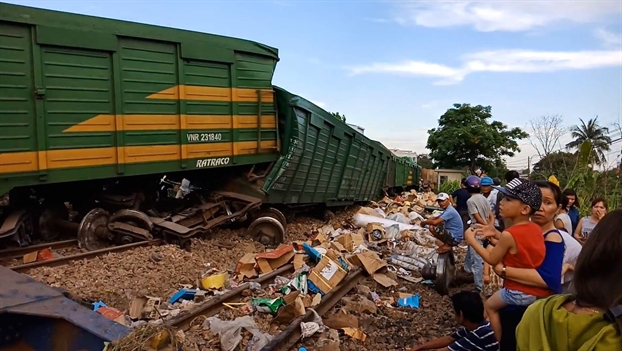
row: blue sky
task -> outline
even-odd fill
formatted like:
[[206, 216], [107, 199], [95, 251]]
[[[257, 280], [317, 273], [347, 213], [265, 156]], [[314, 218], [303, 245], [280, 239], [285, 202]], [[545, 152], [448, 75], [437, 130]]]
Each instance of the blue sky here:
[[[608, 125], [620, 121], [622, 113], [622, 5], [621, 1], [466, 1], [449, 3], [441, 1], [295, 1], [162, 1], [143, 1], [33, 0], [29, 1], [5, 1], [11, 3], [181, 28], [249, 39], [279, 48], [281, 60], [277, 67], [274, 83], [315, 102], [330, 111], [338, 111], [347, 116], [348, 122], [364, 126], [366, 135], [391, 147], [425, 152], [428, 129], [435, 127], [439, 116], [454, 103], [492, 105], [494, 119], [528, 130], [528, 120], [543, 114], [563, 114], [565, 124], [572, 125], [597, 115], [601, 124]], [[522, 152], [507, 162], [511, 168], [522, 168], [535, 151], [527, 141], [521, 141]], [[560, 142], [567, 142], [569, 136], [565, 135]], [[619, 142], [612, 147], [620, 149]]]

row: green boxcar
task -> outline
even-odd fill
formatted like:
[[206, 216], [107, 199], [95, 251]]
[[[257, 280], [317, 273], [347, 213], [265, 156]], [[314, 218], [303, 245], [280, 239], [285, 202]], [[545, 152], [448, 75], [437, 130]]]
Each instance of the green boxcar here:
[[391, 152], [379, 142], [371, 140], [336, 118], [331, 114], [310, 102], [283, 89], [275, 87], [280, 127], [283, 132], [283, 156], [279, 159], [266, 179], [263, 189], [268, 195], [265, 203], [290, 205], [303, 204], [324, 204], [328, 206], [337, 206], [362, 201], [376, 199], [385, 184], [390, 161], [393, 156]]
[[278, 59], [278, 49], [250, 41], [182, 30], [6, 4], [0, 4], [0, 195], [15, 187], [178, 171], [272, 162], [279, 157], [278, 128], [271, 79]]

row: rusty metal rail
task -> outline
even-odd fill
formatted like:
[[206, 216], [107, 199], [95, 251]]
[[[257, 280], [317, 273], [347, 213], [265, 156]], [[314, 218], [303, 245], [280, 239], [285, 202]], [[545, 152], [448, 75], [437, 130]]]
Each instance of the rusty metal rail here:
[[0, 259], [19, 257], [29, 253], [49, 248], [53, 250], [77, 246], [78, 244], [77, 239], [72, 239], [68, 240], [60, 241], [39, 244], [16, 248], [6, 249], [0, 250]]
[[162, 245], [165, 242], [162, 240], [154, 240], [150, 241], [145, 241], [123, 245], [110, 247], [69, 256], [61, 257], [52, 260], [36, 262], [8, 267], [13, 271], [21, 273], [33, 268], [42, 267], [56, 267], [66, 265], [72, 261], [85, 259], [88, 260], [107, 253], [121, 252], [144, 246]]
[[215, 298], [211, 299], [200, 305], [186, 314], [181, 314], [167, 321], [167, 325], [173, 326], [180, 329], [185, 330], [189, 329], [193, 320], [200, 316], [210, 317], [215, 315], [223, 309], [224, 307], [223, 303], [235, 302], [240, 300], [244, 291], [250, 287], [250, 282], [255, 282], [260, 284], [263, 286], [273, 281], [276, 276], [291, 272], [294, 270], [292, 264], [288, 264], [276, 270], [251, 281], [240, 285], [237, 288]]
[[[300, 326], [300, 322], [308, 322], [313, 319], [314, 313], [309, 309], [306, 314], [297, 318], [282, 332], [273, 338], [270, 343], [263, 347], [260, 351], [288, 351], [301, 339], [302, 333]], [[315, 312], [321, 316], [328, 312], [341, 299], [350, 291], [354, 288], [363, 277], [363, 271], [360, 267], [349, 273], [343, 281], [333, 290], [322, 298], [321, 303], [314, 308]]]

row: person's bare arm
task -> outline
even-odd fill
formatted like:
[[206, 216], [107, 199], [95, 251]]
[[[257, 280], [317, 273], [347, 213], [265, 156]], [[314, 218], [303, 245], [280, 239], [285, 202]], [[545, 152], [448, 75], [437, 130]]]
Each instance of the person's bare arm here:
[[494, 226], [494, 224], [495, 218], [492, 210], [491, 212], [490, 210], [487, 223], [493, 223]]
[[565, 230], [565, 227], [563, 221], [560, 219], [556, 219], [554, 223], [556, 228], [559, 229]]
[[491, 265], [495, 265], [501, 262], [501, 261], [510, 248], [515, 244], [514, 240], [511, 235], [507, 232], [503, 232], [499, 241], [490, 252], [483, 247], [477, 240], [475, 237], [475, 231], [472, 229], [470, 229], [465, 232], [465, 236], [468, 244], [482, 257], [484, 261]]
[[[524, 268], [505, 267], [506, 272], [505, 274], [507, 279], [510, 279], [526, 285], [540, 287], [544, 288], [548, 288], [548, 286], [537, 271], [536, 269]], [[562, 236], [556, 233], [550, 233], [544, 241], [560, 243], [563, 241]], [[501, 276], [504, 266], [500, 263], [494, 266], [494, 270], [497, 275]]]
[[456, 340], [451, 336], [443, 336], [445, 337], [438, 338], [427, 342], [419, 346], [417, 346], [409, 349], [407, 350], [411, 351], [434, 350], [445, 347], [453, 343]]
[[420, 225], [422, 226], [427, 225], [433, 225], [435, 226], [440, 224], [444, 222], [444, 219], [439, 217], [435, 217], [437, 218], [432, 218], [422, 221]]
[[501, 233], [494, 226], [494, 221], [486, 224], [475, 224], [475, 229], [480, 232], [480, 234], [490, 239], [494, 239], [499, 240]]
[[481, 224], [485, 224], [485, 222], [479, 214], [480, 213], [476, 213], [475, 212], [474, 217], [477, 223]]
[[[509, 267], [505, 267], [506, 271], [505, 274], [506, 278], [526, 285], [546, 288], [548, 287], [542, 278], [535, 269], [519, 268]], [[498, 263], [494, 268], [495, 273], [499, 276], [502, 276], [503, 267], [504, 267], [502, 263]]]
[[581, 245], [583, 245], [585, 240], [581, 234], [582, 230], [583, 219], [584, 218], [580, 219], [577, 225], [577, 227], [574, 234], [575, 239], [577, 239]]

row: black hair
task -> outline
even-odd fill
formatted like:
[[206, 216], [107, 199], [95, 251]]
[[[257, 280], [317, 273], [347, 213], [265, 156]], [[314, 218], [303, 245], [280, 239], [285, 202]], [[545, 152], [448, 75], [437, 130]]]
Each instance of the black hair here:
[[[549, 181], [535, 181], [536, 185], [540, 188], [545, 188], [549, 189], [553, 192], [554, 198], [556, 205], [562, 205], [563, 198], [561, 189], [556, 184]], [[567, 197], [566, 200], [567, 202]]]
[[498, 177], [494, 177], [496, 178], [493, 178], [493, 183], [495, 186], [499, 186], [501, 185], [501, 181]]
[[587, 307], [591, 306], [606, 309], [620, 303], [622, 295], [622, 260], [620, 260], [620, 252], [622, 248], [622, 208], [606, 214], [597, 224], [586, 241], [577, 259], [573, 281], [577, 303]]
[[458, 314], [462, 313], [463, 317], [467, 320], [473, 323], [480, 323], [485, 320], [484, 313], [484, 306], [482, 299], [478, 293], [470, 291], [461, 291], [451, 296], [452, 303], [453, 307], [455, 313]]
[[591, 207], [592, 207], [596, 206], [599, 202], [602, 203], [606, 210], [608, 210], [608, 204], [606, 199], [599, 197], [594, 199], [593, 199], [591, 203]]
[[466, 185], [466, 178], [462, 178], [461, 180], [461, 184]]
[[471, 187], [467, 186], [466, 188], [469, 194], [477, 194], [481, 193], [481, 188], [479, 187]]
[[568, 196], [562, 193], [561, 205], [561, 209], [568, 211], [568, 205], [569, 201]]
[[520, 176], [518, 172], [514, 170], [509, 170], [511, 171], [506, 172], [504, 177], [506, 181], [506, 183], [508, 183], [513, 180], [517, 178], [520, 178]]
[[574, 196], [575, 198], [574, 206], [578, 208], [580, 207], [579, 199], [574, 189], [565, 189], [563, 192], [564, 195], [569, 196]]

